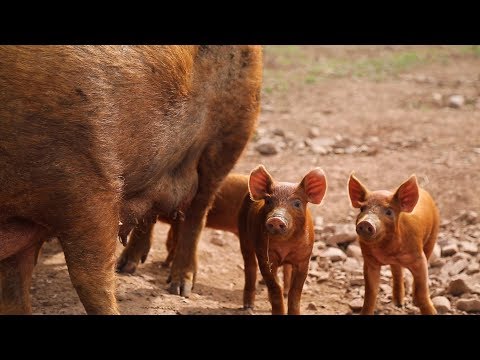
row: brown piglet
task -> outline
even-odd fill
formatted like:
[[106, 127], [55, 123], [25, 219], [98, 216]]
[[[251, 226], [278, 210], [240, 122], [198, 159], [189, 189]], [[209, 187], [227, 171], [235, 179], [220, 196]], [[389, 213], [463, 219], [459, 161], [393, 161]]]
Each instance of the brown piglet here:
[[326, 178], [321, 168], [315, 168], [305, 175], [300, 183], [275, 182], [264, 166], [260, 165], [251, 172], [249, 179], [249, 193], [245, 197], [238, 217], [238, 226], [241, 249], [244, 261], [245, 281], [243, 304], [245, 309], [253, 309], [256, 289], [257, 262], [268, 289], [269, 299], [272, 306], [272, 314], [285, 314], [285, 310], [281, 287], [278, 280], [277, 271], [278, 267], [285, 264], [291, 265], [291, 282], [288, 294], [288, 314], [300, 314], [300, 301], [302, 291], [307, 274], [314, 241], [314, 231], [312, 217], [306, 203], [320, 204], [326, 192], [327, 187]]
[[439, 212], [431, 196], [424, 190], [420, 188], [414, 174], [394, 191], [381, 190], [377, 191], [370, 191], [351, 173], [348, 183], [348, 190], [351, 203], [354, 208], [359, 208], [360, 212], [356, 220], [356, 228], [364, 260], [365, 297], [361, 314], [373, 314], [379, 287], [381, 265], [390, 265], [393, 278], [393, 303], [398, 306], [403, 306], [405, 292], [403, 278], [403, 268], [409, 269], [413, 276], [413, 303], [420, 308], [422, 314], [436, 314], [436, 310], [433, 305], [429, 295], [428, 276], [428, 265], [427, 261], [433, 250], [437, 237], [439, 225]]

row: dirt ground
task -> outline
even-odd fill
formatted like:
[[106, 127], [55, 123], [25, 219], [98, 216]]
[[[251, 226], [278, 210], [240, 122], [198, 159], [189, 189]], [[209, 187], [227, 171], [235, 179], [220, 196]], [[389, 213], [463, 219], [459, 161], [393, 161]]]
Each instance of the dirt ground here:
[[[248, 173], [256, 164], [264, 164], [274, 177], [282, 181], [299, 181], [312, 167], [321, 166], [326, 173], [329, 187], [322, 205], [310, 207], [316, 217], [322, 217], [324, 224], [352, 224], [356, 212], [350, 208], [346, 185], [351, 170], [371, 189], [394, 188], [414, 172], [436, 201], [445, 224], [442, 240], [448, 241], [446, 221], [456, 218], [462, 210], [479, 211], [480, 135], [480, 48], [471, 46], [452, 47], [376, 46], [266, 46], [262, 109], [256, 134], [235, 167], [234, 172]], [[188, 299], [168, 294], [167, 289], [168, 270], [160, 266], [166, 255], [165, 240], [168, 229], [167, 225], [159, 223], [155, 226], [154, 245], [145, 263], [140, 265], [134, 275], [118, 275], [118, 297], [121, 314], [247, 314], [242, 308], [243, 264], [238, 239], [232, 234], [205, 229], [199, 243], [199, 266], [194, 294]], [[54, 241], [45, 244], [35, 272], [31, 290], [34, 314], [85, 314], [84, 310], [70, 282], [63, 254], [58, 243]], [[350, 275], [337, 262], [322, 268], [329, 275], [321, 281], [310, 276], [305, 286], [302, 299], [302, 314], [351, 314], [352, 286], [348, 280]], [[411, 314], [419, 311], [411, 305], [411, 296], [407, 295], [407, 306], [403, 309], [393, 308], [387, 291], [378, 302], [378, 314]], [[265, 285], [258, 285], [255, 314], [270, 314]], [[262, 155], [256, 147], [265, 141], [274, 147], [274, 155]], [[433, 281], [431, 285], [432, 292], [442, 293], [443, 289]], [[478, 231], [469, 235], [469, 241], [479, 243]], [[312, 269], [319, 269], [319, 257], [312, 261]], [[361, 297], [363, 285], [355, 286], [356, 295]], [[212, 239], [219, 236], [224, 240], [222, 246]], [[319, 237], [317, 243], [320, 249], [326, 246]], [[462, 100], [452, 99], [451, 95], [462, 95]], [[453, 308], [449, 313], [464, 313]], [[118, 255], [123, 247], [118, 243]], [[468, 261], [478, 262], [475, 256]], [[317, 218], [318, 229], [322, 229]]]

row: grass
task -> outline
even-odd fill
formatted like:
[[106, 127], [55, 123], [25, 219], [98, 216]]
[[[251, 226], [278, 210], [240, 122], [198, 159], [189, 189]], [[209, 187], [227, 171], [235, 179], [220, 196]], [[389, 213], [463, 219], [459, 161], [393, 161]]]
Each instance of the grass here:
[[431, 63], [438, 63], [444, 65], [449, 65], [460, 56], [469, 56], [480, 57], [480, 45], [460, 46], [427, 46], [393, 47], [387, 48], [380, 46], [376, 49], [357, 47], [353, 49], [340, 51], [333, 51], [323, 50], [313, 46], [281, 45], [268, 46], [264, 47], [265, 55], [264, 84], [264, 92], [268, 94], [287, 91], [293, 83], [299, 84], [314, 85], [323, 80], [333, 78], [343, 78], [347, 77], [360, 78], [373, 81], [380, 81], [397, 76], [418, 66]]

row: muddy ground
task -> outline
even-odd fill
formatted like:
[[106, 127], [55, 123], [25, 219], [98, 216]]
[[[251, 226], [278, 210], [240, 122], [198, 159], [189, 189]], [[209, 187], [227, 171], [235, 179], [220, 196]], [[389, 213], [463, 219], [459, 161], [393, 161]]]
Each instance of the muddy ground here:
[[[443, 310], [450, 314], [465, 314], [468, 306], [457, 306], [459, 301], [474, 301], [479, 298], [479, 258], [477, 245], [480, 240], [480, 220], [474, 211], [480, 211], [480, 124], [480, 46], [441, 47], [396, 46], [266, 46], [262, 108], [257, 132], [233, 171], [247, 173], [258, 164], [264, 164], [274, 177], [283, 181], [299, 181], [310, 168], [320, 165], [327, 174], [329, 188], [322, 206], [310, 206], [316, 218], [317, 240], [311, 264], [311, 273], [304, 288], [301, 311], [305, 314], [352, 314], [351, 301], [361, 302], [363, 294], [361, 257], [340, 256], [337, 260], [323, 255], [331, 234], [351, 235], [351, 226], [343, 229], [341, 224], [352, 224], [356, 212], [350, 207], [345, 184], [352, 169], [370, 189], [394, 188], [414, 172], [422, 185], [432, 194], [440, 210], [443, 222], [437, 251], [453, 246], [456, 252], [443, 251], [430, 268], [431, 290], [434, 296], [445, 295], [452, 308]], [[155, 228], [154, 245], [146, 262], [139, 267], [134, 275], [118, 275], [118, 297], [121, 313], [127, 314], [247, 314], [242, 309], [243, 263], [237, 238], [232, 234], [205, 229], [199, 243], [199, 267], [194, 294], [188, 299], [168, 294], [166, 287], [168, 270], [160, 266], [166, 255], [165, 241], [168, 225], [158, 223]], [[33, 312], [37, 314], [84, 314], [84, 310], [70, 282], [63, 254], [58, 243], [53, 241], [45, 245], [35, 272], [32, 287]], [[407, 294], [407, 304], [402, 310], [391, 305], [390, 273], [386, 267], [382, 274], [382, 286], [376, 311], [380, 314], [417, 314], [419, 310], [411, 304], [411, 294]], [[268, 314], [270, 310], [265, 286], [259, 284], [255, 314]], [[456, 292], [449, 289], [451, 280], [458, 277], [467, 282], [467, 290]], [[348, 242], [336, 246], [351, 256], [355, 245]], [[118, 254], [123, 247], [118, 243]]]

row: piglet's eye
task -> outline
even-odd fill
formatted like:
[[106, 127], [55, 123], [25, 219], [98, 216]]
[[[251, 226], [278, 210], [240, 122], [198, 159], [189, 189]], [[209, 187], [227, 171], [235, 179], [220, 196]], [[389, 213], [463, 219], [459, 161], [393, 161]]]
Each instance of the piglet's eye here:
[[293, 205], [295, 206], [293, 207], [300, 208], [301, 206], [301, 201], [299, 200], [294, 200]]
[[269, 206], [270, 205], [272, 204], [272, 199], [270, 197], [266, 197], [265, 200], [265, 205]]
[[360, 209], [361, 212], [364, 212], [366, 209], [365, 205], [364, 207], [363, 205]]
[[385, 213], [387, 216], [392, 216], [393, 215], [393, 211], [391, 209], [387, 209], [386, 208]]

